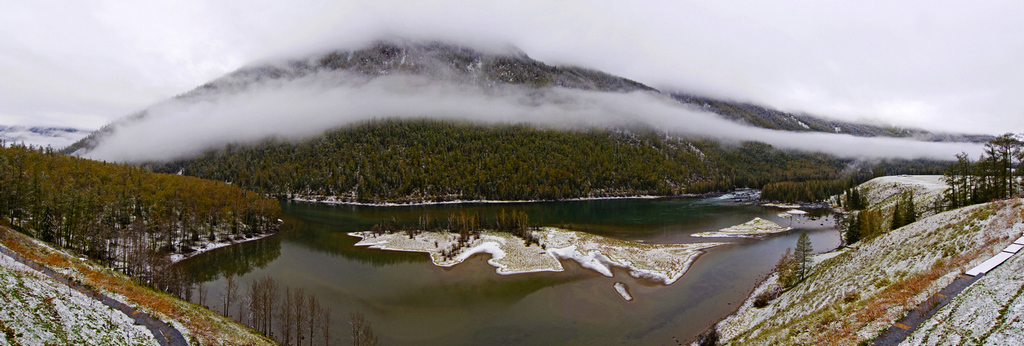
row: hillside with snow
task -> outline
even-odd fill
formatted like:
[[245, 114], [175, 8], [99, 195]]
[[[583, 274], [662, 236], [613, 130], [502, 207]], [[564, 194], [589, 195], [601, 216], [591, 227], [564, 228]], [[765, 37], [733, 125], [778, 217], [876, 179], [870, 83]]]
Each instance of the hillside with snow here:
[[[872, 339], [902, 316], [952, 281], [966, 270], [986, 260], [1024, 234], [1024, 209], [1020, 198], [962, 208], [933, 215], [873, 239], [865, 240], [850, 247], [817, 256], [812, 272], [808, 277], [761, 308], [753, 307], [754, 297], [777, 286], [777, 275], [773, 275], [761, 284], [737, 312], [716, 326], [725, 344], [853, 344]], [[914, 191], [915, 200], [928, 201], [939, 187], [935, 181], [916, 177], [884, 177], [861, 185], [873, 207], [879, 207], [899, 190]], [[1001, 301], [1006, 307], [1014, 298], [1004, 297]]]
[[85, 344], [140, 345], [157, 345], [157, 341], [145, 326], [135, 325], [133, 319], [121, 312], [102, 304], [95, 299], [52, 279], [0, 252], [0, 306], [0, 333], [5, 334], [0, 340], [0, 345]]

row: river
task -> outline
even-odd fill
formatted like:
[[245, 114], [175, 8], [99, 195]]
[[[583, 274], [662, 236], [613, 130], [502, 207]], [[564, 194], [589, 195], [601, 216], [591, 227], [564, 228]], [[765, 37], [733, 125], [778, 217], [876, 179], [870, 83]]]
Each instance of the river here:
[[[277, 235], [204, 253], [176, 264], [195, 282], [204, 282], [209, 292], [206, 304], [219, 312], [223, 310], [220, 302], [227, 275], [237, 275], [243, 293], [251, 282], [266, 275], [277, 279], [284, 286], [304, 288], [332, 310], [332, 344], [350, 344], [347, 316], [352, 312], [363, 313], [384, 345], [460, 344], [634, 344], [671, 345], [690, 342], [711, 324], [733, 312], [755, 286], [770, 271], [786, 248], [794, 247], [800, 233], [807, 232], [817, 253], [837, 247], [841, 237], [826, 217], [791, 231], [761, 239], [697, 238], [689, 234], [726, 228], [759, 217], [789, 226], [791, 221], [777, 216], [781, 209], [734, 203], [727, 198], [662, 198], [498, 204], [466, 204], [399, 207], [378, 207], [282, 202], [286, 228]], [[505, 209], [526, 211], [532, 223], [573, 229], [625, 240], [653, 243], [731, 242], [706, 251], [680, 280], [670, 285], [634, 279], [624, 270], [616, 270], [612, 279], [564, 260], [565, 271], [498, 275], [481, 254], [449, 269], [432, 265], [427, 254], [387, 251], [352, 246], [359, 240], [345, 233], [366, 230], [382, 220], [391, 218], [410, 223], [426, 213], [442, 219], [455, 212], [479, 213], [488, 217]], [[635, 300], [627, 302], [612, 288], [615, 282], [624, 282]], [[231, 315], [237, 318], [238, 304], [232, 306]]]

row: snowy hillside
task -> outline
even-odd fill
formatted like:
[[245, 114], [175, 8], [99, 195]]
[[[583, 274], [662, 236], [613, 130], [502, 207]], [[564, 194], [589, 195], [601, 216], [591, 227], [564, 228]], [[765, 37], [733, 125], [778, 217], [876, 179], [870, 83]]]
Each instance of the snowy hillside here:
[[[775, 286], [777, 275], [765, 281], [734, 315], [719, 323], [718, 329], [725, 344], [853, 344], [873, 338], [908, 311], [951, 282], [961, 273], [997, 253], [1024, 232], [1024, 211], [1020, 198], [969, 207], [940, 213], [846, 249], [821, 256], [809, 277], [762, 308], [753, 307], [754, 296]], [[889, 177], [864, 184], [876, 186], [868, 195], [869, 204], [883, 203], [901, 186], [915, 186], [915, 200], [926, 200], [939, 189], [934, 181], [917, 177]], [[879, 190], [880, 185], [890, 187], [886, 192]]]
[[985, 275], [958, 295], [946, 306], [937, 312], [930, 320], [925, 321], [902, 345], [950, 345], [957, 344], [1024, 345], [1024, 286], [1024, 256], [1016, 255]]
[[134, 325], [133, 319], [121, 312], [113, 309], [76, 290], [71, 290], [64, 284], [57, 282], [1, 253], [0, 255], [0, 320], [0, 331], [6, 336], [0, 339], [0, 345], [85, 344], [148, 345], [158, 344], [151, 333], [143, 326]]

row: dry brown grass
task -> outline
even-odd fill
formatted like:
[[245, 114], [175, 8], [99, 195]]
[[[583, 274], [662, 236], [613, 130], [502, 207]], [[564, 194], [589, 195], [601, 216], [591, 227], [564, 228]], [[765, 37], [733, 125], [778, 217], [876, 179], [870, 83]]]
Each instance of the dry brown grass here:
[[[855, 333], [871, 323], [881, 321], [888, 323], [895, 321], [899, 314], [914, 308], [933, 297], [942, 287], [935, 282], [950, 272], [961, 272], [965, 266], [976, 259], [992, 254], [1007, 237], [998, 237], [984, 232], [982, 245], [970, 251], [962, 253], [946, 260], [936, 262], [930, 269], [903, 279], [887, 287], [864, 302], [862, 307], [852, 310], [852, 319], [845, 320], [838, 326], [832, 326], [822, 333], [818, 333], [815, 342], [819, 344], [837, 345], [844, 344], [855, 344], [862, 339]], [[988, 221], [992, 223], [989, 229], [1010, 227], [1024, 216], [1024, 207], [1013, 212], [993, 215]], [[1020, 200], [997, 202], [995, 209], [1001, 209], [1008, 203], [1013, 203], [1012, 207], [1020, 208]], [[929, 288], [937, 291], [924, 295]]]
[[61, 252], [51, 250], [36, 244], [26, 236], [5, 227], [0, 227], [0, 243], [27, 258], [56, 270], [63, 269], [70, 269], [78, 273], [77, 279], [88, 285], [121, 295], [132, 305], [142, 310], [156, 313], [165, 317], [179, 322], [187, 328], [193, 342], [205, 345], [271, 345], [275, 343], [251, 329], [207, 309], [140, 284], [126, 276], [108, 269], [87, 264]]

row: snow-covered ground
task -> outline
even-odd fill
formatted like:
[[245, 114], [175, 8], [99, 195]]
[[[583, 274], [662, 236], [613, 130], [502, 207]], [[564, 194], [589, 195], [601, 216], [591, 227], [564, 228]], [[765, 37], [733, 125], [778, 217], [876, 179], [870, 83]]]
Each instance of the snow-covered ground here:
[[[736, 313], [717, 325], [723, 342], [729, 344], [853, 344], [870, 339], [891, 325], [906, 311], [914, 307], [954, 280], [960, 273], [981, 263], [1006, 247], [1024, 232], [1024, 210], [1020, 198], [963, 208], [926, 217], [914, 223], [839, 251], [816, 256], [817, 264], [808, 278], [761, 308], [753, 308], [754, 297], [776, 286], [776, 276], [772, 276], [760, 285]], [[879, 178], [864, 184], [870, 205], [891, 202], [900, 191], [913, 191], [915, 202], [932, 201], [941, 195], [941, 181], [936, 177], [904, 176]], [[1024, 311], [1021, 300], [1004, 306]], [[1021, 281], [1018, 275], [1016, 285], [1020, 289]]]
[[564, 271], [558, 259], [569, 259], [609, 277], [613, 276], [611, 267], [627, 268], [633, 277], [651, 279], [662, 282], [667, 285], [679, 279], [704, 249], [720, 245], [723, 243], [673, 244], [644, 244], [603, 237], [581, 232], [551, 228], [543, 228], [534, 233], [545, 247], [536, 245], [526, 246], [523, 240], [506, 232], [484, 232], [477, 238], [471, 239], [468, 246], [453, 257], [445, 258], [441, 253], [457, 242], [458, 235], [446, 232], [424, 232], [411, 237], [404, 233], [374, 235], [369, 232], [354, 232], [349, 235], [363, 238], [356, 245], [387, 250], [421, 252], [429, 253], [433, 262], [439, 266], [453, 266], [478, 253], [487, 253], [492, 256], [488, 263], [496, 267], [499, 274], [511, 274], [542, 271]]
[[620, 282], [615, 282], [613, 285], [614, 289], [619, 293], [622, 298], [627, 301], [632, 301], [633, 299], [632, 295], [628, 292], [628, 288], [627, 287], [624, 283]]
[[859, 186], [861, 193], [867, 200], [868, 204], [874, 208], [881, 208], [886, 209], [890, 208], [899, 200], [901, 193], [908, 191], [913, 193], [915, 208], [919, 216], [927, 216], [935, 213], [934, 204], [941, 199], [943, 192], [949, 187], [942, 180], [942, 175], [902, 175], [900, 176], [887, 176], [875, 178]]
[[931, 318], [920, 325], [902, 344], [907, 345], [961, 345], [965, 344], [1024, 345], [1024, 255], [1018, 253], [979, 279], [954, 298]]
[[130, 317], [101, 303], [26, 266], [5, 255], [0, 253], [0, 335], [0, 345], [48, 345], [52, 344], [67, 345], [103, 344], [118, 345], [157, 345], [153, 335], [143, 326], [136, 326]]

